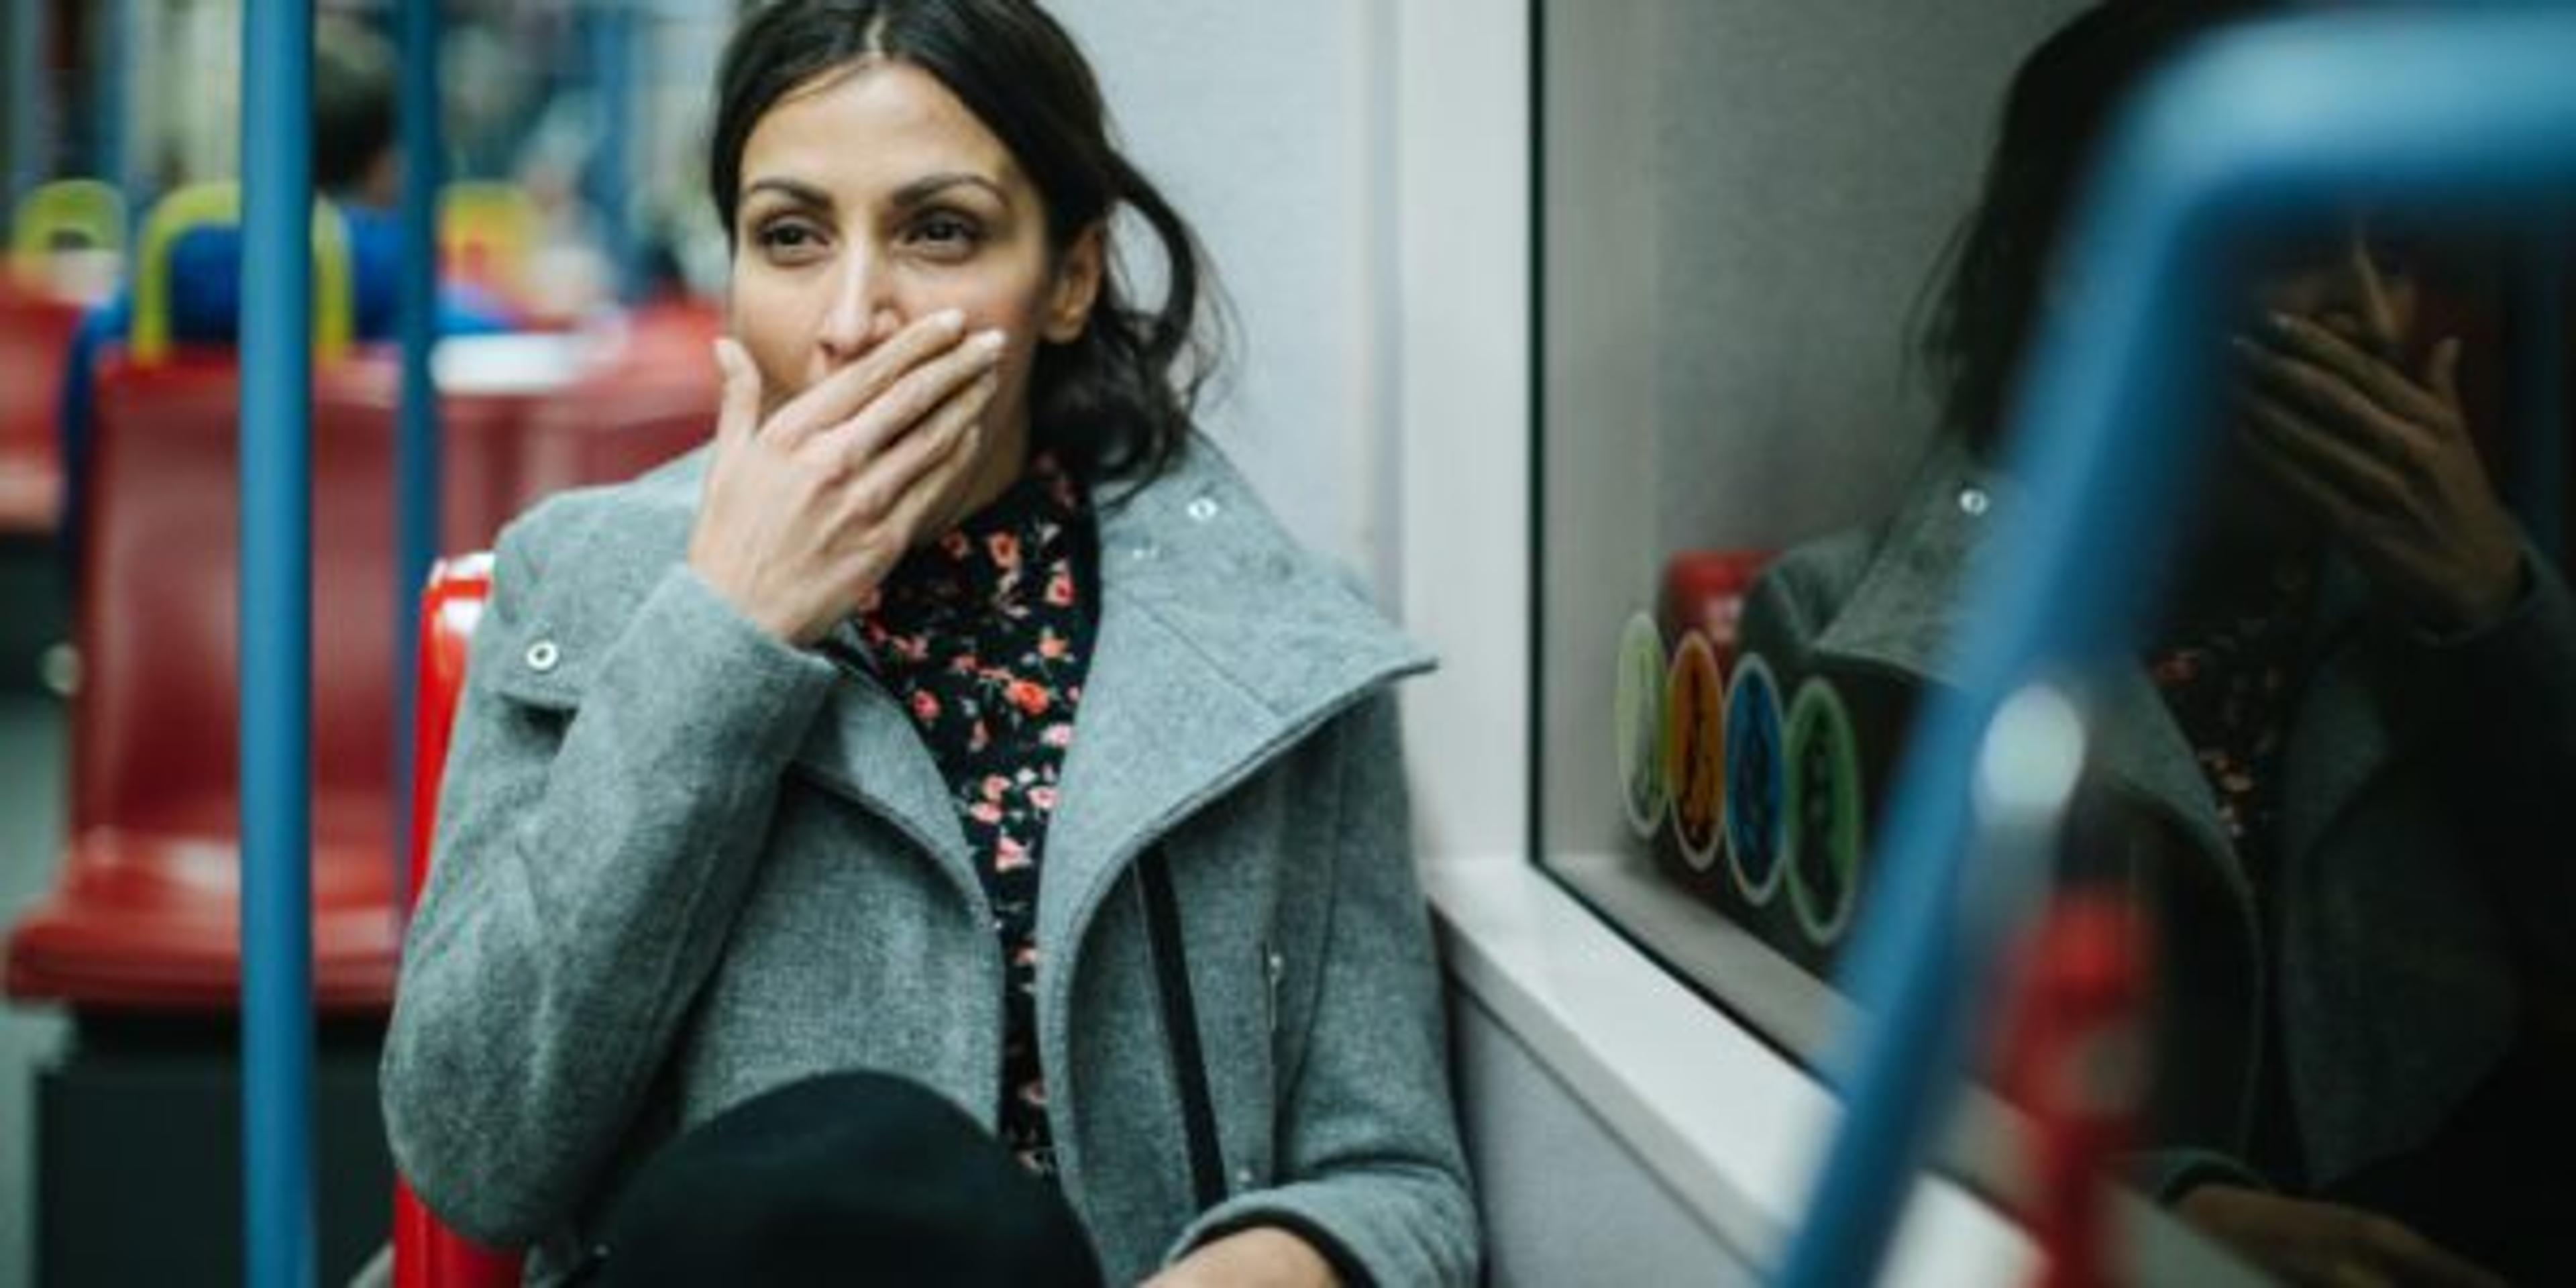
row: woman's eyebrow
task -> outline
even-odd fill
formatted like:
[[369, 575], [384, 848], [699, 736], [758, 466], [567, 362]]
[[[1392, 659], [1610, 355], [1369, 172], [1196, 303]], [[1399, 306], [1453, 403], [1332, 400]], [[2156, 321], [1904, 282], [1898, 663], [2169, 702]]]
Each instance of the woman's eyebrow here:
[[995, 200], [1007, 206], [1008, 196], [1000, 184], [982, 175], [968, 172], [948, 172], [929, 175], [906, 184], [892, 195], [892, 204], [898, 208], [910, 208], [923, 204], [948, 189], [960, 186], [976, 186], [987, 190]]
[[800, 205], [827, 211], [833, 208], [834, 203], [829, 193], [820, 188], [794, 179], [774, 176], [763, 176], [744, 185], [742, 193], [744, 200], [764, 190], [780, 193]]

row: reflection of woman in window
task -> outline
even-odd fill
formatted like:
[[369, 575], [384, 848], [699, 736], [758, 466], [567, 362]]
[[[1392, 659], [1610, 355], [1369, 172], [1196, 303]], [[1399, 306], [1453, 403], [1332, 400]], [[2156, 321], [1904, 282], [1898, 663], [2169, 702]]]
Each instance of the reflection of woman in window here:
[[[672, 1130], [743, 1121], [726, 1113], [853, 1069], [899, 1074], [973, 1120], [963, 1142], [1046, 1180], [1118, 1283], [1459, 1283], [1473, 1278], [1475, 1233], [1443, 1075], [1437, 977], [1410, 858], [1391, 682], [1425, 664], [1332, 570], [1294, 546], [1189, 423], [1198, 260], [1188, 226], [1109, 143], [1094, 77], [1058, 24], [1026, 0], [780, 0], [747, 20], [723, 60], [710, 183], [734, 252], [713, 447], [627, 485], [550, 502], [505, 533], [450, 756], [433, 876], [412, 929], [384, 1077], [394, 1153], [429, 1205], [470, 1237], [509, 1247], [543, 1239], [541, 1271], [609, 1231], [608, 1275], [651, 1273], [653, 1257], [615, 1247], [624, 1165]], [[835, 1158], [807, 1159], [813, 1184], [747, 1216], [764, 1227], [726, 1277], [758, 1283], [799, 1238], [847, 1248], [851, 1226], [801, 1214], [852, 1180]], [[1129, 305], [1108, 242], [1122, 206], [1158, 238], [1168, 296], [1158, 312]], [[637, 1219], [636, 1239], [705, 1234], [680, 1198], [671, 1230]], [[728, 1203], [724, 1180], [682, 1176], [673, 1192]], [[911, 1268], [858, 1255], [833, 1282]], [[819, 1142], [864, 1114], [857, 1106], [804, 1134]], [[753, 1164], [798, 1167], [799, 1149], [776, 1148]]]
[[[2302, 1282], [2485, 1282], [2468, 1260], [2516, 1272], [2574, 1264], [2566, 1013], [2576, 993], [2576, 880], [2568, 798], [2576, 779], [2576, 612], [2548, 561], [2525, 546], [2478, 463], [2458, 397], [2459, 342], [2419, 328], [2416, 283], [2365, 221], [2256, 281], [2252, 324], [2231, 338], [2231, 435], [2209, 465], [2201, 510], [2164, 580], [2168, 617], [2134, 672], [2105, 678], [2098, 698], [2096, 788], [2069, 859], [2121, 871], [2147, 892], [2161, 931], [2156, 1109], [2136, 1180], [2265, 1266]], [[2120, 94], [2183, 39], [2257, 6], [2131, 2], [2090, 10], [2041, 46], [2016, 75], [1981, 203], [1957, 248], [1926, 339], [1950, 430], [1892, 520], [1793, 552], [1748, 604], [1746, 641], [1795, 667], [1936, 681], [1961, 565], [2013, 488], [1988, 472], [2008, 377], [2041, 312], [2084, 306], [2080, 285], [2050, 278], [2046, 259], [2082, 165]]]

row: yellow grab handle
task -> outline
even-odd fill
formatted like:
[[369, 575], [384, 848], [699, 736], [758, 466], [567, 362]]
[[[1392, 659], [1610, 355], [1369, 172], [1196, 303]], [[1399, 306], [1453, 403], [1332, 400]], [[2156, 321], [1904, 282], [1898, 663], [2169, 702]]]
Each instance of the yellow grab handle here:
[[21, 201], [13, 215], [10, 254], [13, 270], [25, 279], [41, 275], [45, 261], [65, 233], [75, 235], [94, 248], [120, 252], [125, 244], [126, 207], [122, 194], [112, 186], [96, 179], [65, 179], [45, 183], [30, 191]]
[[443, 256], [462, 260], [471, 251], [480, 251], [497, 273], [504, 290], [516, 292], [524, 287], [525, 266], [537, 238], [539, 214], [525, 191], [511, 184], [486, 181], [458, 181], [445, 186], [440, 193], [439, 241]]

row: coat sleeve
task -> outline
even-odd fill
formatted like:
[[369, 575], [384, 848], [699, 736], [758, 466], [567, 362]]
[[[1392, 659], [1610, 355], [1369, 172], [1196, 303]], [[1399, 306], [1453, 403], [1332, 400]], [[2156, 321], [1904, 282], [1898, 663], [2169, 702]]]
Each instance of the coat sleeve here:
[[[573, 1217], [632, 1124], [694, 993], [709, 973], [756, 865], [785, 765], [833, 680], [831, 664], [759, 632], [683, 566], [663, 572], [624, 625], [591, 643], [553, 632], [578, 615], [579, 586], [549, 586], [542, 553], [564, 546], [543, 510], [501, 540], [489, 606], [474, 642], [438, 807], [433, 872], [410, 928], [382, 1070], [383, 1105], [393, 1157], [424, 1203], [462, 1234], [495, 1247], [519, 1247]], [[527, 681], [542, 663], [546, 676], [581, 674], [559, 706], [531, 699]]]
[[1342, 791], [1322, 973], [1304, 1058], [1279, 1102], [1279, 1185], [1239, 1194], [1202, 1214], [1175, 1244], [1174, 1257], [1224, 1234], [1259, 1225], [1283, 1226], [1319, 1247], [1347, 1285], [1465, 1285], [1476, 1281], [1480, 1256], [1477, 1222], [1450, 1094], [1440, 980], [1423, 897], [1414, 868], [1395, 698], [1381, 693], [1336, 723]]
[[2451, 776], [2450, 792], [2460, 800], [2524, 948], [2562, 994], [2576, 987], [2576, 867], [2568, 841], [2576, 827], [2576, 674], [2576, 601], [2548, 557], [2526, 545], [2527, 584], [2522, 598], [2501, 620], [2471, 635], [2444, 639], [2414, 638], [2404, 668], [2445, 752], [2437, 760]]

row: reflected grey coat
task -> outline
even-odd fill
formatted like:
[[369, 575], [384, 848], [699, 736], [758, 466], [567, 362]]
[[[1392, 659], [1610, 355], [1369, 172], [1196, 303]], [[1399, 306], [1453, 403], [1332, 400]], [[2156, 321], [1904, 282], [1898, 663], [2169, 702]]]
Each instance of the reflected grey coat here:
[[[2264, 945], [2252, 885], [2224, 830], [2196, 757], [2141, 667], [2096, 679], [2091, 777], [2129, 826], [2121, 862], [2160, 917], [2156, 1143], [2168, 1146], [2136, 1161], [2146, 1187], [2165, 1192], [2214, 1169], [2244, 1177], [2258, 1060], [2283, 1059], [2307, 1172], [2320, 1183], [2423, 1142], [2508, 1050], [2535, 1012], [2563, 1017], [2576, 1000], [2576, 637], [2576, 617], [2565, 585], [2530, 551], [2531, 588], [2506, 619], [2471, 637], [2436, 642], [2372, 614], [2358, 573], [2330, 562], [2306, 650], [2307, 686], [2285, 734], [2275, 884], [2278, 943]], [[1956, 446], [1937, 449], [1896, 513], [1885, 523], [1792, 549], [1755, 585], [1742, 620], [1746, 648], [1768, 655], [1790, 686], [1806, 673], [1915, 687], [1944, 680], [1944, 655], [1961, 616], [1956, 592], [1976, 543], [2013, 501], [2013, 489]], [[2281, 1051], [2265, 1051], [2264, 975], [2279, 971]]]
[[[804, 1075], [849, 1068], [887, 1069], [928, 1084], [990, 1127], [1000, 1089], [1004, 962], [946, 783], [908, 717], [874, 681], [764, 635], [682, 565], [706, 458], [704, 450], [635, 482], [553, 499], [503, 533], [441, 794], [433, 875], [412, 925], [382, 1074], [394, 1159], [430, 1207], [465, 1235], [501, 1247], [540, 1244], [530, 1278], [554, 1275], [623, 1171], [669, 1132]], [[1137, 1280], [1209, 1234], [1267, 1218], [1321, 1231], [1385, 1285], [1468, 1283], [1478, 1264], [1476, 1227], [1446, 1083], [1438, 978], [1410, 849], [1392, 681], [1430, 665], [1327, 567], [1295, 546], [1203, 440], [1169, 476], [1101, 509], [1100, 625], [1040, 888], [1038, 1033], [1064, 1192], [1087, 1224], [1112, 1284]], [[1195, 1210], [1181, 1105], [1146, 940], [1136, 859], [1163, 846], [1175, 884], [1228, 1196], [1210, 1212]]]

